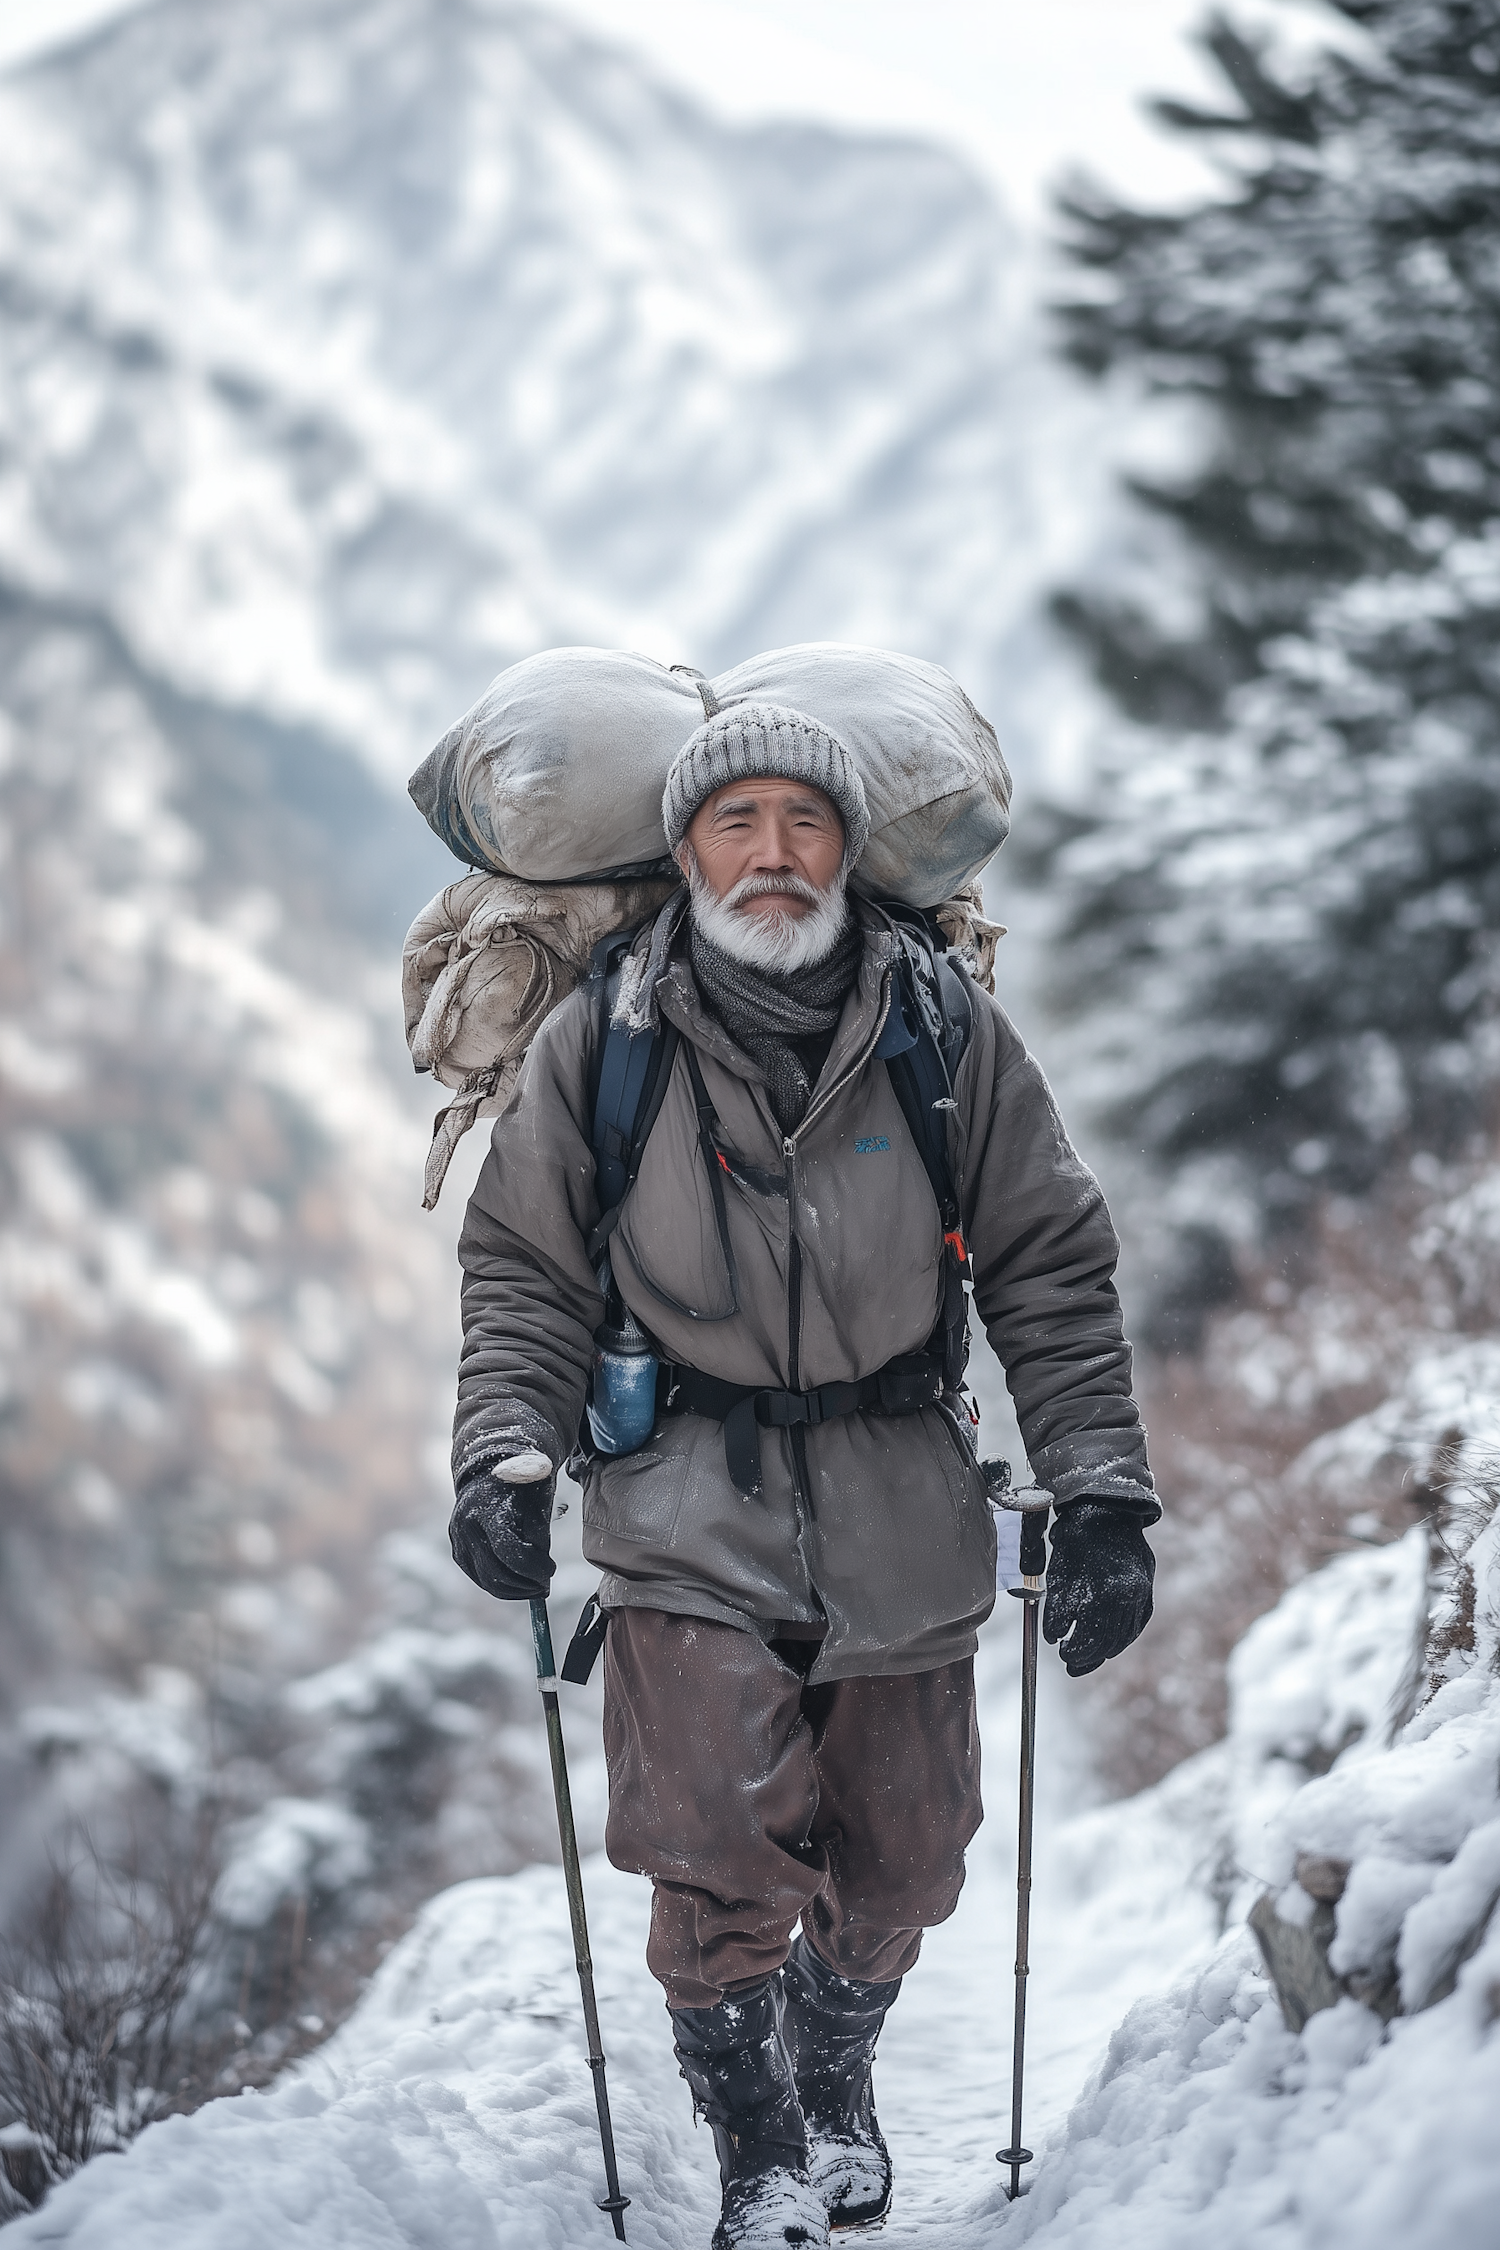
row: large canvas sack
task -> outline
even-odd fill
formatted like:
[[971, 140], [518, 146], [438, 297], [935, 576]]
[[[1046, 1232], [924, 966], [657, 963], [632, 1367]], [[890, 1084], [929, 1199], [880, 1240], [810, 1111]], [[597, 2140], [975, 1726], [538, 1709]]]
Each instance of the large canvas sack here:
[[712, 680], [713, 691], [723, 707], [747, 701], [771, 701], [807, 714], [841, 738], [856, 762], [865, 788], [871, 824], [869, 841], [853, 874], [853, 886], [870, 896], [896, 898], [923, 909], [935, 907], [976, 879], [1008, 835], [1011, 779], [994, 731], [947, 671], [934, 664], [898, 653], [830, 643], [796, 645], [755, 657]]
[[704, 720], [704, 705], [693, 679], [633, 652], [569, 647], [544, 652], [507, 668], [438, 744], [410, 780], [410, 794], [435, 831], [459, 857], [483, 869], [538, 883], [586, 881], [649, 874], [668, 864], [660, 808], [666, 772], [682, 743]]
[[541, 1020], [581, 981], [599, 938], [652, 916], [677, 886], [677, 878], [540, 887], [493, 875], [475, 874], [444, 888], [419, 915], [408, 933], [403, 956], [403, 998], [407, 1039], [415, 1067], [457, 1090], [457, 1099], [437, 1116], [424, 1182], [424, 1209], [434, 1207], [456, 1144], [480, 1114], [497, 1114], [508, 1095]]
[[541, 884], [644, 875], [666, 864], [660, 801], [671, 759], [710, 709], [752, 700], [776, 701], [809, 714], [843, 738], [861, 772], [871, 810], [871, 838], [853, 878], [857, 889], [929, 909], [976, 879], [1007, 834], [1011, 780], [994, 733], [950, 675], [934, 664], [889, 652], [827, 643], [793, 647], [756, 657], [707, 683], [632, 653], [575, 648], [550, 651], [509, 668], [438, 745], [411, 781], [411, 794], [433, 827], [459, 856], [476, 866]]

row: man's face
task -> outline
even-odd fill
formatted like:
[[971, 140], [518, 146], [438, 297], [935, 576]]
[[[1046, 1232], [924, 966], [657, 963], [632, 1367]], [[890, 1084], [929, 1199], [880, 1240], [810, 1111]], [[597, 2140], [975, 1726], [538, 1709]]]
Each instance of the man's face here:
[[767, 919], [781, 916], [800, 922], [839, 875], [844, 849], [843, 821], [831, 799], [814, 785], [765, 776], [724, 786], [703, 802], [688, 828], [683, 850], [690, 850], [700, 875], [717, 900], [724, 900], [741, 884], [747, 888], [735, 905], [737, 913]]

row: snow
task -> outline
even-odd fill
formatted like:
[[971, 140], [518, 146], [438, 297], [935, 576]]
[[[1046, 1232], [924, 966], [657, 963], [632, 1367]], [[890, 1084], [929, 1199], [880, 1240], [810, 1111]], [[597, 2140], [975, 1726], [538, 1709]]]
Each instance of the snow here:
[[325, 1801], [279, 1797], [271, 1799], [230, 1843], [233, 1855], [217, 1887], [215, 1903], [220, 1919], [234, 1929], [259, 1930], [267, 1924], [281, 1904], [320, 1891], [343, 1890], [370, 1872], [371, 1856], [367, 1824], [346, 1808]]
[[1427, 1893], [1403, 1918], [1398, 1953], [1403, 2008], [1416, 2013], [1435, 1996], [1441, 1983], [1460, 1966], [1458, 1953], [1471, 1931], [1484, 1926], [1500, 1894], [1500, 1820], [1490, 1820], [1469, 1833], [1451, 1863], [1433, 1873]]
[[[1494, 2121], [1500, 2099], [1500, 1933], [1490, 1926], [1500, 1887], [1500, 1614], [1500, 1519], [1485, 1493], [1452, 1487], [1433, 1546], [1447, 1580], [1428, 1628], [1423, 1525], [1393, 1549], [1339, 1558], [1289, 1594], [1242, 1642], [1233, 1663], [1234, 1712], [1227, 1752], [1234, 1837], [1280, 1892], [1276, 1910], [1287, 1920], [1304, 1855], [1348, 1864], [1329, 1961], [1361, 1993], [1407, 2010], [1388, 2025], [1354, 1996], [1311, 2018], [1300, 2038], [1287, 2031], [1247, 1930], [1232, 1926], [1210, 1964], [1128, 2014], [1007, 2237], [1087, 2250], [1165, 2250], [1212, 2241], [1218, 2250], [1373, 2250], [1478, 2250], [1494, 2243], [1500, 2164]], [[1435, 1357], [1406, 1383], [1407, 1422], [1387, 1412], [1384, 1435], [1415, 1453], [1438, 1405], [1462, 1391], [1473, 1353], [1457, 1346], [1450, 1366]], [[1328, 1771], [1295, 1785], [1295, 1767], [1359, 1724]]]
[[1500, 1455], [1500, 1344], [1489, 1338], [1473, 1338], [1421, 1352], [1381, 1406], [1315, 1442], [1302, 1457], [1298, 1473], [1304, 1486], [1356, 1492], [1384, 1467], [1393, 1464], [1417, 1482], [1442, 1470], [1445, 1456], [1457, 1446], [1456, 1472]]
[[[388, 1958], [354, 2016], [317, 2055], [272, 2087], [149, 2129], [123, 2159], [87, 2168], [16, 2229], [14, 2243], [66, 2243], [78, 2250], [215, 2250], [306, 2241], [326, 2250], [383, 2250], [383, 2245], [572, 2246], [611, 2239], [592, 2201], [604, 2191], [562, 1878], [554, 1867], [533, 1867], [505, 1879], [468, 1881], [438, 1896]], [[1218, 1915], [1204, 1887], [1222, 1791], [1208, 1760], [1127, 1805], [1074, 1812], [1087, 1787], [1067, 1681], [1054, 1664], [1042, 1679], [1037, 1868], [1026, 2114], [1029, 2146], [1056, 2130], [1119, 2016], [1140, 1996], [1213, 1952]], [[991, 1808], [957, 1915], [934, 1933], [883, 2035], [876, 2091], [897, 2171], [897, 2205], [882, 2242], [967, 2245], [978, 2217], [1005, 2219], [994, 2152], [1008, 2138], [1019, 1604], [1006, 1603], [985, 1637], [979, 1669]], [[717, 2172], [709, 2133], [694, 2128], [660, 1992], [643, 1966], [649, 1887], [593, 1856], [585, 1864], [586, 1892], [630, 2242], [666, 2250], [702, 2250], [717, 2210]], [[583, 1696], [564, 1690], [579, 1765], [592, 1764]]]
[[146, 667], [188, 689], [332, 729], [395, 781], [500, 665], [551, 643], [623, 644], [717, 669], [755, 649], [816, 637], [907, 647], [952, 667], [984, 707], [1004, 699], [1010, 747], [1054, 757], [1096, 706], [1042, 620], [1045, 594], [1120, 535], [1107, 462], [1140, 409], [1093, 395], [1048, 356], [1026, 254], [981, 179], [940, 146], [790, 123], [724, 125], [707, 86], [684, 98], [565, 17], [507, 6], [369, 8], [350, 0], [224, 0], [209, 39], [193, 0], [169, 0], [0, 85], [0, 128], [15, 156], [0, 194], [0, 242], [27, 276], [0, 343], [0, 558], [24, 585], [99, 603]]
[[[1227, 1752], [1233, 1808], [1232, 1853], [1241, 1883], [1236, 1903], [1245, 1912], [1259, 1888], [1288, 1884], [1293, 1874], [1290, 1843], [1274, 1836], [1274, 1821], [1294, 1796], [1305, 1806], [1309, 1771], [1337, 1761], [1343, 1789], [1364, 1758], [1384, 1752], [1390, 1717], [1405, 1686], [1419, 1632], [1426, 1628], [1428, 1533], [1419, 1525], [1394, 1545], [1344, 1554], [1291, 1589], [1275, 1609], [1255, 1622], [1234, 1651], [1229, 1667], [1232, 1720]], [[1303, 1838], [1302, 1848], [1344, 1856], [1336, 1841]]]
[[1401, 1680], [1418, 1622], [1425, 1622], [1427, 1534], [1420, 1525], [1395, 1545], [1344, 1554], [1294, 1589], [1244, 1636], [1231, 1658], [1231, 1688], [1237, 1715], [1233, 1740], [1247, 1758], [1304, 1757], [1315, 1749], [1333, 1754], [1382, 1726]]
[[[1092, 1804], [1073, 1687], [1048, 1657], [1042, 1676], [1025, 2139], [1038, 2152], [1029, 2194], [1009, 2206], [993, 2152], [1008, 2136], [1019, 1605], [1005, 1601], [983, 1637], [977, 1670], [990, 1807], [957, 1914], [932, 1934], [883, 2035], [875, 2083], [898, 2186], [883, 2242], [949, 2250], [990, 2242], [1081, 2250], [1478, 2250], [1493, 2243], [1500, 2151], [1492, 2124], [1500, 2098], [1500, 1934], [1488, 1925], [1500, 1888], [1500, 1522], [1483, 1491], [1451, 1488], [1440, 1541], [1423, 1524], [1394, 1546], [1339, 1555], [1254, 1626], [1234, 1656], [1229, 1737], [1132, 1801]], [[433, 1899], [329, 2044], [270, 2087], [149, 2128], [126, 2155], [89, 2165], [18, 2226], [14, 2241], [96, 2250], [237, 2250], [273, 2240], [329, 2250], [604, 2243], [601, 2169], [561, 1873], [535, 1865], [509, 1878], [467, 1881]], [[649, 1890], [592, 1856], [584, 1870], [630, 2242], [653, 2250], [702, 2250], [718, 2201], [711, 2136], [694, 2129], [659, 1992], [643, 1966]], [[1312, 1902], [1295, 1880], [1309, 1853], [1347, 1867], [1331, 1960], [1360, 1992], [1398, 1991], [1405, 2010], [1390, 2023], [1353, 1996], [1288, 2032], [1243, 1913], [1268, 1886], [1284, 1918], [1309, 1923]], [[598, 1817], [597, 1689], [566, 1696], [587, 1832]], [[440, 1693], [436, 1656], [417, 1637], [386, 1650], [370, 1672]], [[364, 1711], [371, 1691], [358, 1666], [329, 1672], [312, 1697], [331, 1711]], [[302, 1834], [296, 1804], [267, 1812], [263, 1871]]]
[[1500, 2094], [1500, 2044], [1490, 2038], [1484, 1991], [1500, 1966], [1500, 1947], [1470, 1964], [1461, 1992], [1439, 2009], [1393, 2025], [1383, 2045], [1379, 2019], [1349, 1999], [1312, 2019], [1300, 2040], [1288, 2033], [1262, 1978], [1249, 1934], [1236, 1931], [1203, 1976], [1133, 2010], [1111, 2044], [1108, 2061], [1069, 2120], [1068, 2132], [1002, 2239], [1075, 2250], [1290, 2250], [1370, 2250], [1387, 2243], [1405, 2250], [1490, 2250], [1500, 2176], [1494, 2121]]

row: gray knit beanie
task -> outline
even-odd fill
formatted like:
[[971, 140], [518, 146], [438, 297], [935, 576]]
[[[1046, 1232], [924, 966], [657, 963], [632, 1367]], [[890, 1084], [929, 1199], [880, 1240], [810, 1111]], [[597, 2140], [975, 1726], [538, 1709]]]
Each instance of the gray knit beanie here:
[[719, 711], [684, 742], [669, 770], [661, 807], [669, 848], [675, 853], [699, 807], [719, 788], [736, 781], [772, 776], [815, 785], [831, 799], [842, 818], [845, 840], [843, 871], [847, 874], [863, 852], [869, 835], [869, 814], [862, 779], [846, 746], [837, 736], [805, 714], [772, 703], [746, 702]]

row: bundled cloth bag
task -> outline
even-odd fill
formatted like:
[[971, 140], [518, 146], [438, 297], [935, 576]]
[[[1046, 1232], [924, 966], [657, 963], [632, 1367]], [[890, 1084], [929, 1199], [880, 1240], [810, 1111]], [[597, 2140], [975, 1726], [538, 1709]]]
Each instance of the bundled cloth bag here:
[[434, 1207], [456, 1143], [480, 1114], [495, 1114], [506, 1099], [537, 1026], [582, 978], [598, 939], [653, 915], [681, 880], [668, 854], [660, 803], [672, 758], [707, 715], [741, 702], [772, 701], [804, 712], [840, 736], [859, 765], [871, 814], [871, 836], [851, 879], [858, 890], [935, 912], [946, 937], [991, 990], [998, 926], [983, 920], [977, 877], [1007, 835], [1011, 780], [993, 730], [946, 671], [916, 658], [837, 644], [808, 644], [757, 657], [714, 680], [628, 652], [578, 648], [551, 650], [509, 668], [435, 748], [409, 784], [416, 805], [457, 856], [482, 871], [448, 887], [416, 919], [406, 941], [402, 984], [412, 1061], [458, 1093], [437, 1119], [424, 1185], [424, 1207]]
[[679, 882], [675, 872], [670, 879], [541, 886], [477, 873], [446, 887], [418, 916], [406, 938], [403, 960], [403, 994], [406, 1034], [414, 1065], [455, 1090], [457, 1097], [437, 1118], [424, 1176], [423, 1207], [434, 1208], [456, 1145], [480, 1114], [497, 1114], [511, 1090], [535, 1031], [548, 1013], [582, 980], [598, 937], [642, 921], [657, 911]]
[[411, 794], [431, 825], [457, 855], [476, 867], [540, 884], [638, 877], [669, 868], [660, 807], [668, 769], [683, 743], [712, 712], [750, 701], [778, 703], [815, 719], [844, 741], [861, 772], [871, 816], [871, 836], [853, 879], [857, 889], [930, 909], [975, 880], [1008, 834], [1011, 782], [994, 731], [946, 670], [922, 660], [878, 650], [821, 642], [760, 655], [713, 680], [628, 652], [573, 648], [548, 651], [506, 669], [411, 778]]
[[537, 883], [574, 883], [672, 873], [660, 811], [667, 770], [679, 747], [704, 720], [704, 706], [693, 677], [631, 652], [561, 647], [508, 667], [434, 749], [409, 781], [410, 793], [430, 825], [456, 855], [477, 868]]

